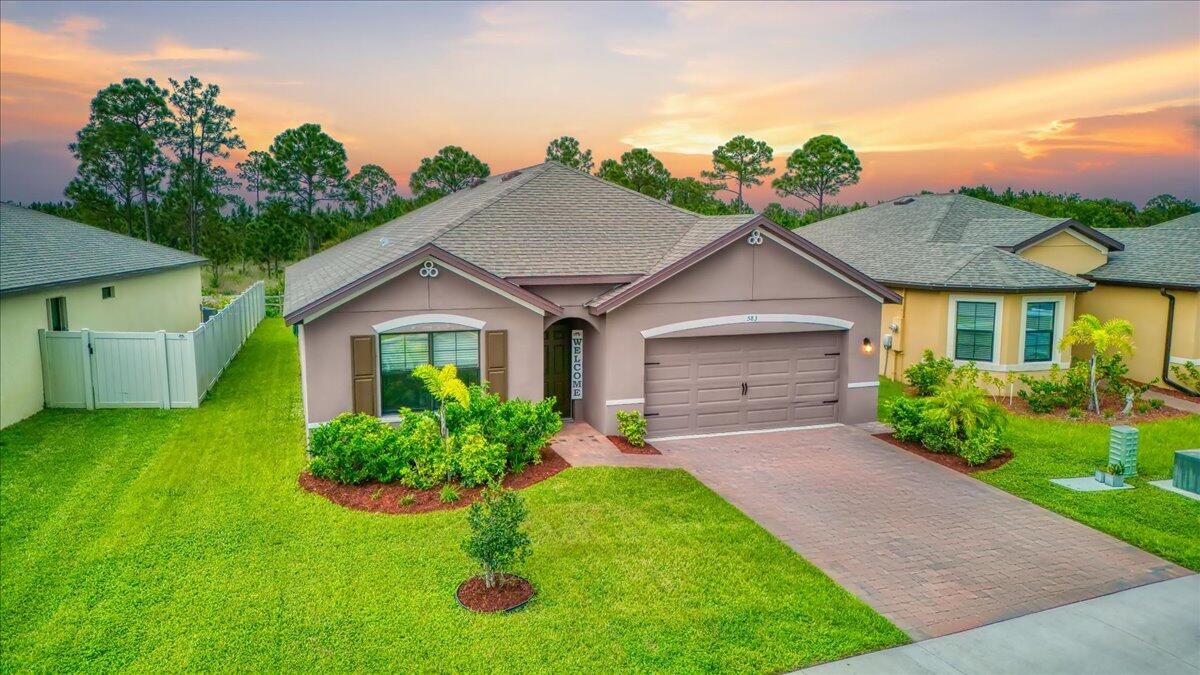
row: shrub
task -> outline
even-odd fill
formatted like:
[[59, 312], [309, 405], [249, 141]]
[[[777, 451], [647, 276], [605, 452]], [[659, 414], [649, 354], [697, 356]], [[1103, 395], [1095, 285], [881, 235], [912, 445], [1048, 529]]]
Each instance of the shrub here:
[[930, 396], [945, 383], [953, 368], [953, 362], [949, 357], [935, 358], [932, 350], [926, 349], [923, 353], [922, 360], [906, 369], [905, 374], [910, 385], [914, 387], [919, 396]]
[[1200, 391], [1200, 366], [1189, 362], [1171, 366], [1171, 371], [1180, 384], [1193, 391]]
[[1068, 411], [1068, 417], [1072, 419], [1078, 419], [1082, 417], [1083, 411], [1078, 407], [1071, 407]]
[[935, 453], [952, 454], [960, 454], [962, 442], [952, 428], [947, 420], [941, 418], [923, 415], [918, 431], [920, 441], [923, 446]]
[[409, 494], [401, 498], [398, 503], [402, 506], [409, 506], [415, 504], [416, 499], [413, 495]]
[[506, 462], [506, 449], [502, 444], [489, 441], [483, 434], [479, 425], [471, 425], [453, 435], [450, 440], [453, 469], [463, 486], [472, 487], [486, 483], [503, 474]]
[[1088, 393], [1088, 373], [1086, 364], [1078, 361], [1065, 371], [1056, 364], [1051, 365], [1049, 373], [1043, 377], [1036, 377], [1022, 374], [1019, 379], [1028, 389], [1018, 392], [1018, 396], [1028, 404], [1034, 412], [1047, 413], [1059, 408], [1079, 407], [1086, 400]]
[[645, 418], [639, 410], [631, 410], [629, 411], [617, 411], [618, 429], [622, 437], [634, 447], [644, 447], [647, 423]]
[[515, 492], [493, 485], [485, 489], [481, 495], [482, 499], [469, 507], [466, 519], [471, 532], [462, 543], [462, 550], [479, 565], [487, 588], [494, 588], [496, 575], [509, 572], [512, 566], [523, 562], [530, 553], [531, 539], [521, 528], [528, 514], [523, 499]]
[[1000, 433], [997, 429], [981, 429], [962, 443], [959, 453], [970, 465], [975, 466], [980, 465], [1001, 454]]
[[518, 471], [531, 463], [540, 462], [540, 450], [562, 427], [562, 418], [554, 409], [555, 400], [551, 398], [535, 403], [519, 399], [511, 399], [502, 403], [497, 395], [488, 393], [484, 386], [474, 385], [469, 390], [469, 404], [465, 406], [454, 402], [447, 406], [447, 424], [452, 434], [470, 425], [478, 425], [484, 436], [493, 442], [502, 444], [507, 450], [507, 463], [509, 471]]
[[326, 478], [349, 484], [357, 484], [378, 476], [379, 466], [389, 457], [398, 453], [397, 435], [391, 427], [374, 416], [361, 413], [344, 413], [312, 430], [309, 446], [311, 456], [310, 471], [314, 476]]
[[453, 503], [459, 501], [460, 497], [460, 493], [451, 484], [447, 484], [442, 487], [439, 496], [439, 498], [442, 503]]
[[1163, 400], [1157, 399], [1152, 399], [1149, 401], [1149, 405], [1152, 410], [1158, 410], [1162, 408], [1164, 404]]
[[901, 396], [892, 400], [888, 405], [886, 412], [887, 420], [894, 429], [894, 436], [899, 440], [907, 442], [918, 442], [922, 439], [920, 427], [925, 406], [925, 399]]
[[438, 420], [430, 413], [401, 409], [402, 421], [397, 430], [399, 451], [394, 460], [381, 474], [380, 480], [387, 481], [396, 480], [409, 487], [420, 489], [431, 488], [446, 480], [451, 472], [446, 440], [441, 437]]

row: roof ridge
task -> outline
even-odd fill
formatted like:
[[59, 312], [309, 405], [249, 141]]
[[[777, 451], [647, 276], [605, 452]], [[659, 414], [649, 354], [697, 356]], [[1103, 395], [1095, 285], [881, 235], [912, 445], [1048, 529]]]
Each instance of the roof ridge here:
[[432, 243], [442, 238], [480, 213], [496, 204], [531, 183], [537, 178], [546, 174], [548, 161], [522, 169], [518, 169], [500, 174], [500, 178], [514, 172], [531, 172], [527, 178], [501, 191], [495, 195], [451, 222], [430, 239], [428, 243]]
[[[998, 250], [993, 247], [987, 246], [981, 246], [981, 248], [960, 265], [951, 273], [945, 276], [947, 283], [952, 279], [968, 265], [976, 260], [977, 258], [988, 250]], [[956, 245], [964, 246], [964, 248], [969, 246], [954, 242], [936, 242], [936, 243]]]
[[552, 164], [587, 177], [594, 181], [623, 190], [639, 197], [680, 213], [695, 217], [700, 215], [651, 196], [602, 178], [585, 171], [573, 168], [552, 160], [546, 162], [546, 164]]

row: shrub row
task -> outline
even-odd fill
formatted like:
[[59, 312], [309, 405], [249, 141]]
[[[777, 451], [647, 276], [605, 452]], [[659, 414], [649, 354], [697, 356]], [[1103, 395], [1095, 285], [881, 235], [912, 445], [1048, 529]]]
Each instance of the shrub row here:
[[971, 384], [950, 382], [941, 386], [932, 398], [898, 397], [890, 403], [887, 416], [897, 439], [908, 442], [917, 442], [934, 452], [961, 455], [970, 465], [981, 465], [1002, 452], [1001, 439], [1006, 421], [1004, 410], [988, 400], [984, 390]]

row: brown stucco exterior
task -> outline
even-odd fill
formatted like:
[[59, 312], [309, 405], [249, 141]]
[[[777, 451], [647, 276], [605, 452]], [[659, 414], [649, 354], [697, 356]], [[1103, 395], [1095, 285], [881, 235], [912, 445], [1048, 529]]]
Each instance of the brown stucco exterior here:
[[[614, 287], [613, 283], [539, 283], [528, 288], [562, 309], [561, 316], [519, 303], [481, 282], [448, 269], [434, 278], [423, 277], [413, 268], [321, 315], [305, 319], [300, 329], [306, 419], [311, 426], [352, 409], [350, 336], [374, 334], [373, 326], [390, 320], [424, 314], [456, 315], [485, 324], [481, 330], [508, 330], [508, 395], [536, 400], [543, 397], [543, 340], [546, 327], [563, 320], [584, 331], [584, 398], [574, 404], [573, 413], [606, 433], [616, 433], [615, 411], [642, 407], [644, 400], [644, 357], [646, 340], [688, 336], [824, 330], [835, 331], [842, 345], [838, 421], [852, 423], [874, 419], [877, 392], [876, 355], [861, 352], [865, 337], [878, 349], [880, 300], [770, 238], [756, 246], [741, 238], [619, 307], [595, 316], [585, 303]], [[686, 321], [707, 321], [723, 318], [715, 323], [647, 338], [642, 332]], [[798, 322], [796, 316], [814, 317], [813, 321]], [[481, 341], [481, 362], [487, 358]]]

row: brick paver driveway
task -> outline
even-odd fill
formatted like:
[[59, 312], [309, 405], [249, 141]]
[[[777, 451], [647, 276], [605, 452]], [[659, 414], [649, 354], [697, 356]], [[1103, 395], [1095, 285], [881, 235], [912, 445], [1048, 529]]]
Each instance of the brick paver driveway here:
[[656, 443], [670, 463], [682, 466], [916, 639], [939, 636], [1165, 579], [1187, 575], [1191, 572], [1111, 537], [978, 481], [889, 445], [852, 426], [821, 429], [662, 442]]

